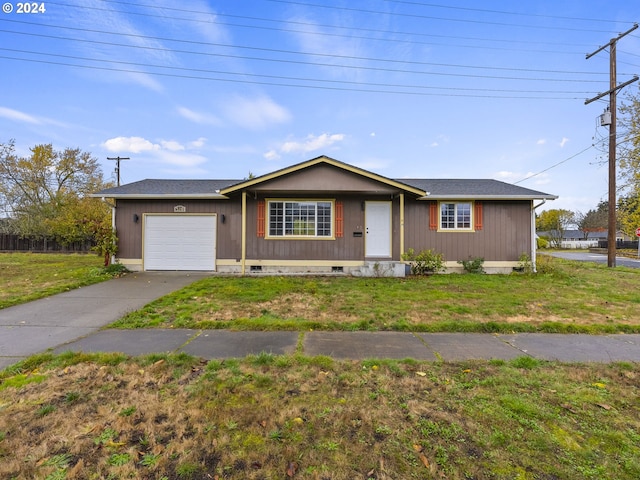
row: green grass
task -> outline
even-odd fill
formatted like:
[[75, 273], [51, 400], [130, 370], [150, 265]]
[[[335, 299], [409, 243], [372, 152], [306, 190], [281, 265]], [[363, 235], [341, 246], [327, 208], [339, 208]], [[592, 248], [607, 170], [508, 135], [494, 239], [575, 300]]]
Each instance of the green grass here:
[[[379, 360], [341, 362], [324, 357], [258, 355], [240, 359], [206, 362], [187, 356], [158, 355], [115, 362], [105, 355], [69, 354], [33, 359], [29, 365], [47, 378], [38, 383], [11, 382], [12, 375], [29, 376], [23, 366], [2, 377], [12, 385], [0, 391], [0, 478], [45, 478], [49, 475], [82, 476], [88, 478], [290, 478], [289, 471], [297, 478], [368, 478], [535, 479], [540, 478], [634, 480], [640, 477], [640, 387], [637, 364], [623, 363], [578, 365], [519, 358], [512, 361], [476, 361], [455, 363]], [[63, 392], [76, 391], [77, 401], [65, 402]], [[57, 405], [43, 414], [43, 406]]]
[[541, 257], [540, 270], [547, 273], [500, 275], [436, 275], [428, 277], [388, 278], [322, 277], [209, 277], [156, 301], [139, 311], [131, 313], [112, 326], [119, 328], [174, 328], [260, 330], [366, 330], [480, 332], [534, 332], [593, 333], [640, 332], [640, 290], [636, 287], [640, 282], [640, 271], [621, 267], [614, 270], [596, 264]]
[[0, 253], [0, 309], [52, 295], [112, 278], [114, 274], [102, 267], [102, 258], [95, 255], [85, 254], [43, 254], [21, 253]]

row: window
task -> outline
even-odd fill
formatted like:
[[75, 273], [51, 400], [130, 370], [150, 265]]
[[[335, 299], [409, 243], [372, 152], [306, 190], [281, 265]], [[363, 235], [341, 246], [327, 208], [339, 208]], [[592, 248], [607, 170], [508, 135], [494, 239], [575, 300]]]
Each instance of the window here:
[[471, 230], [472, 226], [471, 212], [472, 208], [471, 203], [440, 203], [440, 229]]
[[270, 237], [315, 237], [328, 238], [332, 237], [332, 214], [333, 202], [329, 201], [268, 201], [268, 231]]

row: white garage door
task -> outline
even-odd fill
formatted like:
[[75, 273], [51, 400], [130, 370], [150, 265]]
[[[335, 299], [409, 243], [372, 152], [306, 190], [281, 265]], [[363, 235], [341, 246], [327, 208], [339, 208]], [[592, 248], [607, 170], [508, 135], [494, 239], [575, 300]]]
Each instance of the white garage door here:
[[216, 246], [216, 215], [145, 215], [144, 246], [144, 270], [198, 270], [211, 271], [215, 270]]

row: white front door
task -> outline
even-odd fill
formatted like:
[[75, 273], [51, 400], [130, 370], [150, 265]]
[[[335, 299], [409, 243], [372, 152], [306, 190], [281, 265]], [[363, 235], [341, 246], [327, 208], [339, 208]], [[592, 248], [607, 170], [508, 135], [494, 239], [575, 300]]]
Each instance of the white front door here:
[[391, 231], [391, 202], [369, 201], [365, 203], [365, 229], [366, 233], [365, 244], [365, 257], [391, 257], [392, 252], [391, 247], [392, 236]]

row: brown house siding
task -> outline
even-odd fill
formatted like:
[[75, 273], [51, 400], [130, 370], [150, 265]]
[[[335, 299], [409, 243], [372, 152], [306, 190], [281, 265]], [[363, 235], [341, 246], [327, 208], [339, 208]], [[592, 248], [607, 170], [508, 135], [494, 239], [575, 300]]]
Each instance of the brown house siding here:
[[[483, 201], [483, 228], [474, 232], [440, 232], [430, 229], [430, 202], [417, 200], [410, 196], [405, 196], [405, 250], [412, 248], [417, 251], [428, 248], [444, 254], [446, 260], [454, 261], [482, 256], [487, 261], [517, 261], [522, 253], [531, 253], [531, 201]], [[400, 228], [399, 221], [400, 203], [397, 197], [392, 200], [390, 196], [321, 195], [313, 198], [324, 198], [343, 202], [343, 237], [329, 240], [270, 239], [258, 236], [257, 223], [258, 202], [271, 196], [247, 196], [247, 260], [291, 260], [360, 261], [365, 260], [365, 213], [363, 209], [363, 201], [392, 201], [392, 251], [394, 260], [400, 260]], [[217, 259], [241, 259], [242, 231], [241, 197], [237, 196], [228, 200], [117, 200], [117, 229], [119, 240], [118, 258], [142, 259], [142, 243], [143, 213], [173, 213], [176, 205], [183, 205], [188, 213], [218, 213], [217, 242]], [[138, 224], [133, 222], [134, 213], [139, 216]], [[292, 196], [289, 198], [304, 198], [304, 196]], [[362, 232], [362, 236], [353, 236], [358, 232]], [[225, 223], [220, 222], [224, 213]]]
[[517, 261], [522, 253], [531, 254], [531, 201], [483, 201], [483, 229], [472, 232], [445, 232], [429, 229], [429, 201], [405, 202], [405, 249], [412, 248], [417, 251], [424, 249], [431, 249], [444, 254], [446, 260], [456, 261], [471, 258], [481, 257], [488, 261]]
[[[316, 198], [335, 200], [343, 202], [343, 222], [344, 236], [339, 238], [324, 240], [276, 239], [259, 237], [257, 233], [257, 205], [259, 200], [266, 200], [262, 197], [247, 199], [247, 260], [254, 260], [349, 260], [364, 260], [364, 212], [362, 208], [362, 199], [354, 197], [323, 195]], [[354, 232], [363, 232], [363, 237], [354, 237]], [[302, 196], [291, 196], [290, 198], [305, 198]], [[287, 198], [282, 195], [277, 198]]]
[[[174, 213], [174, 206], [181, 205], [186, 208], [186, 214], [203, 213], [218, 213], [217, 240], [216, 250], [218, 258], [239, 258], [241, 247], [241, 205], [239, 201], [219, 200], [177, 200], [117, 200], [116, 228], [119, 241], [118, 258], [142, 259], [142, 243], [143, 213]], [[134, 224], [133, 219], [134, 214], [138, 215], [139, 221]], [[226, 222], [221, 224], [221, 217], [224, 213]]]

